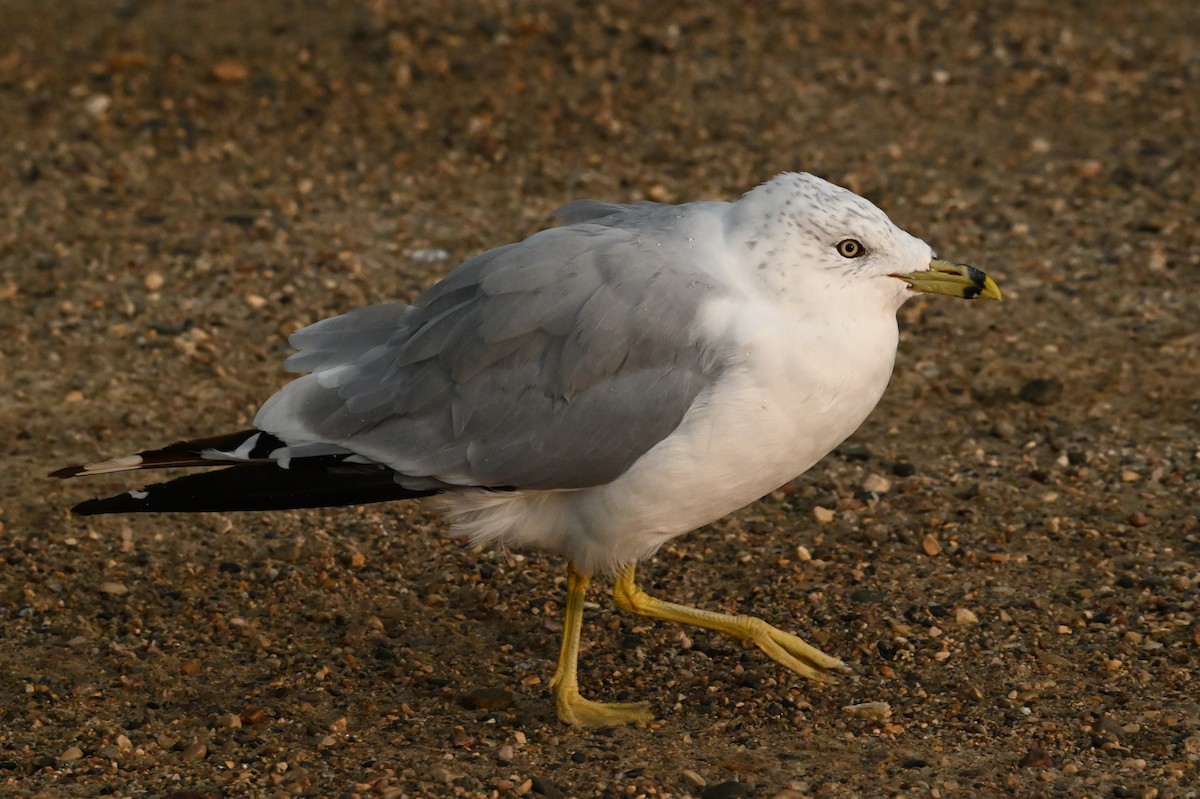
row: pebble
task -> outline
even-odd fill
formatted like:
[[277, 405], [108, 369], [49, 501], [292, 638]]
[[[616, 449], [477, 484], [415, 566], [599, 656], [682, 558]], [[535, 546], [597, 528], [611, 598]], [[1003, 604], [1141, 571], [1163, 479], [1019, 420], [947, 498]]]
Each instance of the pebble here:
[[862, 487], [864, 491], [875, 494], [881, 494], [888, 493], [891, 489], [891, 481], [881, 475], [875, 474], [871, 474], [862, 482]]
[[155, 272], [151, 272], [144, 277], [143, 282], [146, 289], [153, 292], [161, 289], [165, 283], [165, 278], [161, 273]]
[[836, 453], [847, 460], [854, 461], [868, 461], [871, 457], [871, 453], [868, 447], [864, 444], [844, 444], [836, 449]]
[[197, 761], [202, 760], [206, 757], [208, 752], [207, 747], [203, 742], [196, 742], [187, 747], [182, 754], [182, 759], [186, 761]]
[[979, 620], [976, 614], [967, 608], [959, 608], [955, 614], [955, 623], [961, 626], [978, 624]]
[[70, 762], [78, 759], [83, 756], [83, 752], [79, 746], [71, 746], [65, 750], [59, 755], [58, 760], [61, 762]]
[[117, 596], [122, 596], [128, 594], [129, 590], [127, 586], [121, 582], [111, 581], [101, 582], [98, 588], [100, 592]]
[[451, 255], [449, 251], [443, 248], [421, 248], [413, 250], [408, 253], [409, 258], [418, 263], [433, 263], [447, 260]]
[[692, 787], [701, 788], [707, 786], [707, 780], [696, 771], [689, 769], [685, 769], [681, 772], [682, 780]]
[[480, 688], [459, 698], [459, 704], [466, 709], [491, 711], [508, 709], [514, 706], [514, 697], [510, 690], [500, 688]]
[[87, 98], [84, 103], [84, 107], [88, 114], [96, 118], [103, 117], [112, 105], [112, 99], [109, 95], [103, 94], [97, 94]]
[[533, 776], [531, 788], [534, 793], [553, 799], [565, 799], [565, 795], [561, 789], [551, 781], [539, 776]]
[[512, 762], [515, 757], [515, 751], [513, 746], [506, 744], [499, 747], [497, 751], [497, 760], [501, 763], [507, 764]]
[[247, 67], [241, 63], [236, 61], [228, 60], [217, 63], [213, 66], [211, 72], [212, 76], [219, 82], [224, 83], [236, 83], [241, 82], [247, 79], [249, 74]]
[[899, 459], [892, 465], [892, 474], [899, 477], [906, 477], [914, 475], [917, 471], [915, 465], [910, 461], [903, 459]]
[[700, 795], [700, 799], [738, 799], [749, 796], [749, 787], [744, 783], [734, 781], [730, 781], [712, 785], [704, 789]]
[[1050, 405], [1059, 400], [1063, 393], [1063, 383], [1056, 378], [1036, 378], [1023, 385], [1019, 391], [1018, 395], [1021, 400], [1030, 404], [1042, 406]]
[[1046, 750], [1034, 747], [1029, 749], [1018, 765], [1023, 768], [1044, 768], [1052, 766], [1052, 759], [1050, 755]]
[[927, 534], [922, 541], [922, 549], [929, 557], [934, 557], [941, 553], [942, 548], [935, 537], [931, 534]]
[[813, 507], [812, 512], [813, 516], [819, 523], [826, 524], [831, 523], [835, 517], [835, 511], [818, 505]]
[[892, 710], [889, 703], [883, 702], [867, 702], [852, 705], [844, 706], [843, 711], [854, 717], [867, 719], [882, 720], [890, 718], [892, 714]]

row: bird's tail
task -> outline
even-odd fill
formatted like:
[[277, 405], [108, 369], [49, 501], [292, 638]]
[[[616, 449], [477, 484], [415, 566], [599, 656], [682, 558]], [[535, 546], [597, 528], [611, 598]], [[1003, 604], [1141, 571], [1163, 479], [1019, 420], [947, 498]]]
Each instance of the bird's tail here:
[[265, 432], [249, 430], [232, 434], [175, 443], [160, 449], [143, 451], [135, 455], [57, 470], [49, 476], [64, 478], [137, 470], [175, 467], [228, 466], [222, 469], [186, 476], [108, 497], [82, 501], [71, 510], [78, 515], [148, 512], [248, 511], [339, 506], [424, 497], [437, 493], [437, 489], [415, 490], [396, 484], [392, 470], [380, 464], [350, 461], [352, 454], [331, 445], [291, 445]]

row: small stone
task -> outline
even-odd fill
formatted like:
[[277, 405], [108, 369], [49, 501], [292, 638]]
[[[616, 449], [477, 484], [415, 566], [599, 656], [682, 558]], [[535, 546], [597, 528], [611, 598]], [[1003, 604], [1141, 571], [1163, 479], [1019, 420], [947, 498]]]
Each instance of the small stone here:
[[58, 760], [61, 762], [69, 762], [77, 760], [83, 756], [83, 752], [81, 748], [77, 746], [71, 746], [65, 750], [59, 755]]
[[707, 786], [707, 780], [696, 771], [689, 769], [684, 769], [681, 773], [682, 778], [690, 787], [701, 788]]
[[443, 248], [422, 248], [409, 251], [408, 257], [414, 261], [420, 263], [432, 263], [444, 261], [450, 258], [451, 253], [447, 250]]
[[267, 305], [268, 300], [260, 295], [252, 293], [245, 295], [245, 300], [253, 309], [260, 309]]
[[1134, 527], [1139, 528], [1146, 527], [1149, 523], [1148, 518], [1142, 513], [1138, 511], [1133, 511], [1127, 518], [1128, 523]]
[[934, 557], [940, 554], [943, 549], [935, 537], [931, 534], [927, 534], [922, 541], [922, 549], [929, 557]]
[[864, 444], [844, 444], [835, 450], [837, 454], [848, 460], [855, 461], [868, 461], [871, 457], [871, 453], [868, 447]]
[[870, 474], [864, 481], [862, 485], [863, 490], [869, 493], [876, 494], [885, 494], [891, 490], [891, 482], [883, 476], [876, 474]]
[[84, 103], [84, 107], [88, 114], [96, 118], [103, 117], [112, 105], [112, 98], [106, 94], [97, 94], [89, 97]]
[[1021, 400], [1034, 405], [1045, 406], [1052, 404], [1058, 400], [1063, 395], [1063, 385], [1061, 381], [1055, 378], [1037, 378], [1027, 382], [1019, 391], [1018, 395]]
[[197, 661], [193, 660], [183, 661], [179, 669], [186, 675], [195, 675], [201, 671], [201, 664]]
[[247, 67], [239, 62], [230, 60], [217, 63], [213, 66], [211, 72], [212, 76], [218, 81], [222, 83], [237, 83], [246, 80], [249, 74]]
[[515, 751], [512, 745], [505, 744], [499, 747], [497, 751], [497, 760], [501, 763], [505, 764], [510, 763], [515, 759]]
[[119, 734], [115, 740], [116, 745], [120, 751], [127, 751], [133, 748], [132, 742], [125, 734]]
[[955, 614], [955, 623], [961, 626], [978, 624], [979, 620], [976, 614], [967, 608], [959, 608]]
[[561, 789], [549, 780], [539, 776], [533, 776], [531, 788], [534, 793], [553, 799], [565, 799], [565, 795]]
[[199, 761], [204, 759], [207, 755], [207, 746], [201, 742], [196, 742], [187, 747], [182, 754], [183, 761]]
[[129, 590], [127, 586], [120, 582], [112, 581], [101, 582], [98, 588], [100, 592], [116, 596], [122, 596], [128, 594]]
[[335, 746], [337, 743], [337, 739], [330, 735], [326, 735], [318, 742], [318, 746], [322, 748], [327, 748]]
[[884, 720], [890, 718], [893, 713], [889, 704], [885, 702], [867, 702], [852, 705], [844, 706], [843, 711], [854, 717], [875, 720]]
[[813, 507], [812, 512], [814, 517], [819, 523], [826, 524], [831, 523], [835, 517], [835, 511], [818, 505]]
[[459, 698], [459, 704], [466, 709], [493, 711], [512, 708], [515, 700], [511, 692], [502, 688], [481, 688]]
[[704, 789], [700, 795], [700, 799], [738, 799], [749, 796], [749, 787], [744, 783], [733, 781], [729, 781], [712, 785]]
[[899, 477], [906, 477], [914, 475], [916, 471], [915, 465], [909, 461], [904, 459], [899, 459], [892, 465], [892, 474]]
[[1030, 748], [1020, 761], [1019, 766], [1023, 768], [1046, 768], [1053, 765], [1052, 759], [1049, 753], [1045, 750], [1038, 748]]
[[146, 289], [153, 292], [161, 289], [165, 283], [165, 278], [161, 273], [155, 272], [151, 272], [145, 276], [143, 281]]

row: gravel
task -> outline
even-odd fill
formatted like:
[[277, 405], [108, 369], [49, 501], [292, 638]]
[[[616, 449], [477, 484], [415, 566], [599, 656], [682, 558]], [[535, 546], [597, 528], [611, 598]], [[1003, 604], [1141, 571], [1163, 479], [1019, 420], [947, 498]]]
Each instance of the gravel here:
[[[6, 489], [0, 508], [0, 794], [17, 797], [513, 797], [694, 797], [730, 784], [754, 797], [987, 796], [1195, 797], [1200, 778], [1200, 503], [1197, 171], [1197, 4], [1165, 1], [967, 6], [893, 4], [840, 12], [816, 3], [375, 3], [39, 3], [11, 0], [0, 33], [0, 374]], [[607, 731], [574, 731], [556, 722], [548, 688], [561, 628], [565, 565], [539, 553], [480, 551], [445, 537], [439, 519], [416, 504], [273, 514], [70, 519], [65, 508], [89, 495], [134, 487], [121, 478], [59, 484], [42, 475], [68, 463], [243, 426], [284, 376], [287, 335], [305, 323], [371, 301], [409, 298], [463, 258], [551, 224], [553, 208], [581, 195], [623, 201], [732, 197], [783, 169], [808, 169], [864, 193], [945, 256], [986, 267], [1006, 292], [1001, 306], [917, 300], [903, 308], [897, 370], [881, 406], [840, 453], [745, 511], [667, 545], [640, 573], [661, 597], [733, 613], [755, 613], [848, 661], [854, 672], [831, 686], [808, 685], [735, 640], [621, 615], [599, 584], [586, 613], [580, 684], [595, 699], [651, 702], [655, 722]], [[509, 699], [468, 708], [459, 700], [489, 689]], [[887, 706], [864, 717], [842, 708]]]

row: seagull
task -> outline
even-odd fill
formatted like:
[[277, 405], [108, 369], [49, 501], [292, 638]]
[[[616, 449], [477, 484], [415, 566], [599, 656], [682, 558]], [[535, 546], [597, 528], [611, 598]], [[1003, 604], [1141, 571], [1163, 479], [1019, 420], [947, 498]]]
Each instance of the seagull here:
[[265, 401], [249, 430], [192, 440], [51, 473], [62, 478], [171, 467], [221, 467], [74, 506], [75, 515], [151, 512], [258, 511], [428, 498], [449, 518], [451, 534], [478, 542], [548, 551], [568, 560], [563, 640], [551, 686], [558, 718], [570, 725], [601, 727], [652, 719], [647, 703], [600, 703], [581, 696], [577, 672], [585, 595], [594, 573], [613, 573], [615, 605], [633, 614], [708, 628], [753, 643], [772, 660], [805, 678], [825, 683], [846, 664], [758, 618], [691, 608], [648, 595], [636, 582], [636, 567], [668, 541], [742, 508], [808, 470], [855, 431], [880, 400], [893, 370], [898, 342], [896, 311], [914, 293], [1000, 300], [998, 285], [978, 268], [938, 259], [928, 245], [899, 228], [871, 202], [809, 173], [783, 173], [731, 202], [649, 203], [571, 202], [556, 213], [563, 224], [468, 259], [409, 304], [375, 304], [322, 320], [293, 333], [285, 369], [302, 374]]

